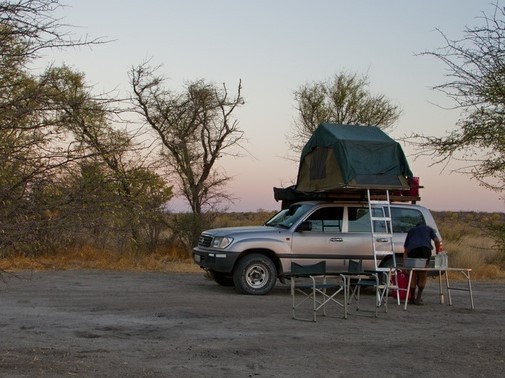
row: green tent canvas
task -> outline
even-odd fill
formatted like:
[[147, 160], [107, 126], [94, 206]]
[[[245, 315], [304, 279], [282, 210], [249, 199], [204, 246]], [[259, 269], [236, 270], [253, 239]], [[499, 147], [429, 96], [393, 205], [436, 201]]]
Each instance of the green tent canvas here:
[[302, 150], [296, 186], [296, 190], [300, 192], [330, 192], [345, 189], [396, 189], [401, 190], [410, 189], [406, 179], [413, 176], [400, 144], [392, 139], [377, 127], [370, 126], [344, 125], [329, 123], [320, 124]]

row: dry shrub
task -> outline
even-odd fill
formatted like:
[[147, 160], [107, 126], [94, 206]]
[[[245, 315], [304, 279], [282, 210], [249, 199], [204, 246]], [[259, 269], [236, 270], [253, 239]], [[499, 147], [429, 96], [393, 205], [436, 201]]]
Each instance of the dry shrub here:
[[[86, 247], [78, 249], [61, 251], [51, 254], [42, 255], [35, 258], [22, 255], [4, 256], [0, 259], [0, 269], [11, 271], [27, 270], [88, 269], [116, 271], [148, 271], [171, 272], [201, 272], [200, 268], [192, 262], [188, 249], [181, 244], [176, 244], [172, 239], [151, 252], [120, 252]], [[505, 279], [505, 273], [499, 264], [504, 259], [495, 248], [494, 242], [486, 231], [485, 227], [489, 220], [502, 222], [504, 218], [503, 214], [498, 214], [467, 212], [433, 212], [444, 241], [444, 248], [448, 253], [450, 267], [472, 268], [472, 278], [479, 279]], [[265, 211], [258, 212], [217, 214], [212, 227], [255, 225], [263, 224], [274, 213]], [[452, 275], [456, 279], [462, 278], [461, 274]]]
[[218, 214], [214, 220], [212, 227], [226, 227], [247, 226], [262, 225], [273, 216], [276, 212], [261, 210], [256, 211], [258, 212], [248, 212], [238, 213], [234, 212], [230, 213], [222, 213]]

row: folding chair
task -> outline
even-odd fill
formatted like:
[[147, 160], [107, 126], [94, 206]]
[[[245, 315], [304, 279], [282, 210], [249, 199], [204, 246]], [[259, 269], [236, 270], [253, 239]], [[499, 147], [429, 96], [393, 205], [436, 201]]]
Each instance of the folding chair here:
[[[292, 319], [311, 321], [316, 322], [317, 312], [322, 309], [323, 315], [327, 317], [326, 306], [331, 303], [344, 309], [344, 318], [347, 318], [347, 297], [346, 280], [344, 274], [335, 274], [329, 275], [326, 271], [326, 262], [322, 261], [312, 265], [302, 265], [295, 263], [291, 263], [291, 284], [292, 306]], [[296, 311], [305, 303], [312, 302], [312, 319], [297, 316]], [[344, 294], [343, 300], [338, 300], [336, 296], [340, 293]]]
[[[385, 312], [387, 312], [387, 298], [389, 274], [385, 272], [373, 271], [364, 271], [362, 268], [362, 260], [349, 260], [347, 281], [347, 288], [348, 292], [347, 297], [349, 306], [354, 299], [356, 303], [356, 309], [360, 311], [360, 300], [361, 288], [371, 287], [375, 289], [374, 311], [377, 318], [378, 314], [378, 308], [384, 304]], [[387, 276], [382, 283], [379, 275], [383, 273]]]

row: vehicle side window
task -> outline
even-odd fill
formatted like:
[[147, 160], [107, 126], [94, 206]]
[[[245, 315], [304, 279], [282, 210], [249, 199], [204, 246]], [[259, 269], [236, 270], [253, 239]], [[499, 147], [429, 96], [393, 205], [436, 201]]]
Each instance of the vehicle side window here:
[[364, 207], [348, 207], [348, 232], [370, 232], [370, 222], [369, 209]]
[[[371, 232], [370, 225], [370, 220], [369, 209], [366, 207], [348, 207], [348, 232]], [[387, 223], [383, 220], [374, 220], [374, 232], [378, 233], [381, 232], [386, 232], [387, 227]], [[387, 214], [387, 209], [377, 207], [372, 209], [374, 217], [381, 218], [385, 217]]]
[[306, 219], [312, 223], [312, 232], [324, 232], [333, 233], [342, 231], [343, 207], [326, 207], [317, 210]]
[[413, 227], [420, 222], [425, 220], [422, 214], [418, 209], [398, 208], [392, 207], [391, 210], [392, 214], [393, 232], [396, 233], [406, 233]]

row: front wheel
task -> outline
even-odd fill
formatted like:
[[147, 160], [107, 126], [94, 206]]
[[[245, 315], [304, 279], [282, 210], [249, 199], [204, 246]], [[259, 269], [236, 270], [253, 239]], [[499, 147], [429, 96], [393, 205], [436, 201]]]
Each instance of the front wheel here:
[[277, 277], [277, 269], [271, 259], [261, 254], [250, 254], [239, 260], [233, 274], [233, 279], [237, 292], [242, 294], [263, 295], [271, 291], [275, 285]]

